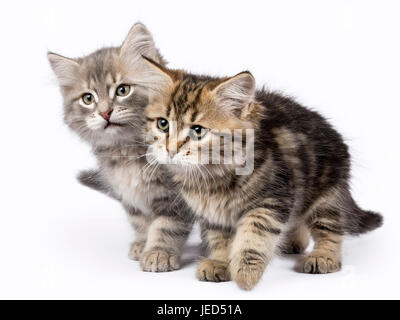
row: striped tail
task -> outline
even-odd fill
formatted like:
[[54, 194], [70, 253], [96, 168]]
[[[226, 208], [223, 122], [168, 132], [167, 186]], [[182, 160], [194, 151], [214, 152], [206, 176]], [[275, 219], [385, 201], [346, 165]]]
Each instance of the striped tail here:
[[349, 218], [348, 225], [350, 234], [355, 235], [363, 234], [376, 229], [383, 225], [383, 217], [381, 214], [371, 211], [362, 210], [354, 201], [353, 209], [348, 218]]

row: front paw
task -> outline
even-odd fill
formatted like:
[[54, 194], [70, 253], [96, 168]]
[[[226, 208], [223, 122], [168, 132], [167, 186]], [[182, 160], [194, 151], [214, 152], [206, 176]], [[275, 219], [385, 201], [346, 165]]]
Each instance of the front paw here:
[[135, 260], [136, 261], [140, 260], [140, 257], [143, 251], [145, 246], [145, 242], [133, 242], [131, 245], [128, 256], [131, 260]]
[[323, 250], [314, 250], [309, 254], [305, 257], [302, 263], [302, 272], [306, 273], [315, 274], [323, 274], [336, 272], [340, 270], [341, 266], [341, 260], [339, 255]]
[[198, 267], [197, 272], [197, 278], [201, 281], [221, 282], [226, 281], [231, 281], [230, 276], [228, 268], [228, 263], [210, 259], [204, 259]]
[[248, 253], [244, 252], [244, 253], [238, 255], [232, 259], [229, 265], [229, 268], [232, 279], [237, 283], [239, 287], [245, 290], [250, 290], [254, 288], [261, 278], [265, 269], [266, 264], [263, 258], [258, 254]]
[[144, 252], [140, 260], [141, 267], [143, 271], [150, 272], [166, 272], [176, 270], [180, 267], [179, 263], [179, 259], [177, 255], [173, 254], [162, 249], [155, 249], [145, 252]]

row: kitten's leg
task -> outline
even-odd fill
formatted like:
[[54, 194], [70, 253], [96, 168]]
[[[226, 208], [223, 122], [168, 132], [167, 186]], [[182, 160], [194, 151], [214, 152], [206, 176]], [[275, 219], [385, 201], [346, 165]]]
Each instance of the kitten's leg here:
[[321, 274], [329, 273], [338, 271], [341, 267], [341, 251], [343, 236], [342, 226], [340, 222], [340, 213], [339, 209], [319, 207], [315, 210], [309, 220], [312, 236], [314, 239], [315, 243], [313, 251], [304, 258], [302, 265], [302, 271], [306, 273]]
[[158, 272], [165, 272], [179, 269], [180, 265], [180, 259], [182, 248], [188, 237], [193, 226], [193, 216], [185, 201], [179, 199], [175, 189], [167, 190], [158, 198], [154, 199], [151, 205], [154, 217], [155, 217], [148, 230], [148, 234], [145, 248], [140, 261], [141, 266], [143, 271]]
[[165, 272], [179, 269], [180, 265], [180, 257], [182, 248], [189, 235], [192, 228], [192, 224], [179, 218], [176, 216], [160, 216], [155, 218], [149, 227], [147, 241], [140, 262], [143, 271], [156, 272]]
[[305, 273], [322, 274], [335, 272], [340, 270], [341, 266], [341, 251], [342, 237], [341, 235], [324, 230], [318, 229], [312, 229], [312, 235], [315, 240], [315, 245], [313, 251], [304, 258], [302, 271]]
[[232, 241], [232, 233], [221, 229], [212, 228], [205, 223], [201, 223], [201, 228], [202, 240], [208, 252], [208, 258], [203, 259], [199, 265], [197, 271], [197, 276], [200, 281], [211, 281], [215, 282], [228, 281], [230, 280], [230, 276], [228, 267], [229, 261], [230, 246]]
[[303, 219], [297, 217], [293, 223], [293, 227], [289, 230], [285, 236], [285, 240], [283, 242], [281, 246], [281, 252], [285, 254], [300, 254], [304, 252], [307, 248], [309, 244], [310, 238], [310, 230]]
[[253, 288], [259, 281], [266, 267], [276, 250], [283, 230], [283, 223], [279, 217], [279, 213], [273, 210], [264, 208], [257, 208], [248, 212], [240, 219], [234, 239], [232, 244], [230, 256], [230, 263], [229, 268], [232, 279], [243, 289], [249, 290]]
[[128, 257], [133, 260], [139, 260], [142, 253], [144, 249], [147, 237], [148, 229], [151, 223], [151, 218], [143, 214], [138, 210], [128, 205], [123, 205], [127, 212], [129, 221], [131, 225], [135, 231], [135, 241], [131, 244]]

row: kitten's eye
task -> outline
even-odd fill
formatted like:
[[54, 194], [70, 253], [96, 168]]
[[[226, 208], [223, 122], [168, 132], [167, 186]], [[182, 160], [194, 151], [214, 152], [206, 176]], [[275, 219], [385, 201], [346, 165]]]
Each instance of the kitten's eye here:
[[169, 128], [169, 123], [166, 119], [162, 118], [159, 118], [157, 121], [157, 127], [161, 130], [165, 132], [168, 132]]
[[131, 89], [129, 85], [123, 84], [124, 85], [120, 85], [116, 90], [116, 95], [119, 96], [127, 96], [129, 93]]
[[82, 97], [82, 101], [87, 105], [92, 105], [90, 104], [94, 103], [94, 99], [95, 100], [93, 95], [89, 93], [85, 93]]
[[193, 126], [192, 125], [190, 132], [190, 137], [194, 140], [199, 140], [203, 138], [206, 134], [208, 131], [208, 130], [201, 126], [197, 125]]

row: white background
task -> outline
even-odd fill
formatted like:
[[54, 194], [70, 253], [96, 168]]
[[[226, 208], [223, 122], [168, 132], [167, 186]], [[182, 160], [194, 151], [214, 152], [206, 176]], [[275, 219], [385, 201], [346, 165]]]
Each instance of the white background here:
[[[399, 1], [219, 1], [133, 1], [23, 1], [2, 2], [0, 12], [1, 49], [0, 54], [1, 147], [0, 166], [0, 298], [57, 298], [189, 299], [358, 298], [400, 298], [400, 228], [399, 151], [400, 9]], [[199, 238], [195, 232], [185, 252], [183, 268], [177, 272], [161, 274], [142, 273], [137, 262], [128, 260], [127, 255], [132, 233], [119, 204], [78, 184], [74, 177], [80, 169], [94, 166], [94, 160], [87, 146], [71, 133], [62, 122], [61, 97], [46, 58], [47, 49], [72, 57], [87, 54], [105, 45], [119, 45], [133, 23], [139, 20], [146, 24], [171, 67], [184, 68], [193, 72], [217, 75], [232, 75], [249, 68], [260, 84], [283, 91], [325, 115], [346, 138], [351, 148], [354, 162], [352, 183], [354, 196], [363, 208], [381, 211], [385, 217], [385, 227], [370, 234], [346, 240], [344, 247], [343, 268], [339, 273], [327, 275], [305, 275], [293, 271], [296, 259], [292, 257], [278, 257], [269, 266], [260, 284], [251, 292], [243, 292], [232, 282], [219, 284], [198, 282], [195, 277]]]

